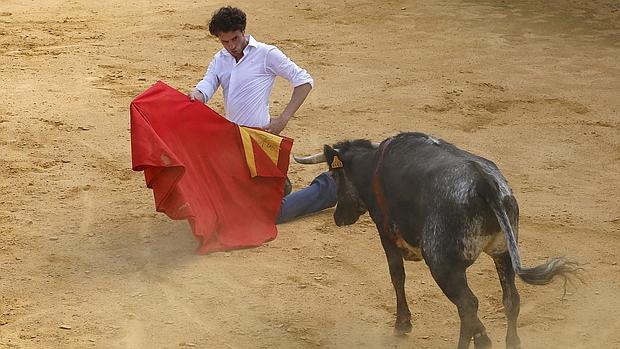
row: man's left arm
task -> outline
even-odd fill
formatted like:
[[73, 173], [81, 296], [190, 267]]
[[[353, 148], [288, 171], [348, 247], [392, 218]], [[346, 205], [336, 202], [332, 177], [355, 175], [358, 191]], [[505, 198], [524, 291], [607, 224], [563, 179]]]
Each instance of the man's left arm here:
[[313, 87], [314, 81], [307, 71], [299, 67], [293, 62], [279, 49], [274, 47], [267, 55], [266, 64], [266, 68], [274, 74], [282, 77], [290, 81], [293, 87], [293, 92], [289, 102], [278, 118], [272, 118], [269, 125], [265, 127], [265, 130], [278, 135], [285, 127], [291, 118], [303, 103]]
[[309, 83], [305, 83], [301, 85], [294, 88], [291, 98], [289, 102], [278, 118], [272, 118], [269, 124], [265, 129], [267, 131], [275, 134], [279, 134], [285, 127], [290, 119], [295, 113], [303, 103], [310, 92], [313, 86]]

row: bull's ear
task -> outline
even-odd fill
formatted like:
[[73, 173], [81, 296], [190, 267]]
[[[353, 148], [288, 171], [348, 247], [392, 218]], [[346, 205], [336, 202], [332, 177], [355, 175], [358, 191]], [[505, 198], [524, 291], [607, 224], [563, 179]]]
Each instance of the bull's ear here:
[[340, 158], [340, 156], [339, 151], [325, 144], [324, 149], [324, 155], [330, 170], [338, 169], [343, 168], [343, 164]]

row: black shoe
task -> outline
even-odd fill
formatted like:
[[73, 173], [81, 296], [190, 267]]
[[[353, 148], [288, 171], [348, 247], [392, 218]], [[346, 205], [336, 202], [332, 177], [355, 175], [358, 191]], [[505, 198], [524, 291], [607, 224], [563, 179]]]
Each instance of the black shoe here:
[[292, 185], [290, 180], [287, 176], [285, 179], [284, 188], [284, 196], [286, 196], [291, 193], [292, 189]]

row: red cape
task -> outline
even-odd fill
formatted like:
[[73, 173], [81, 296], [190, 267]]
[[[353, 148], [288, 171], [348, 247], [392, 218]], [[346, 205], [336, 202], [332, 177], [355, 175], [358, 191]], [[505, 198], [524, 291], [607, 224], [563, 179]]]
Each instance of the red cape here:
[[288, 169], [292, 140], [254, 129], [239, 126], [229, 121], [200, 102], [190, 102], [187, 96], [161, 82], [157, 82], [131, 102], [131, 136], [132, 168], [136, 171], [144, 171], [147, 186], [153, 190], [156, 210], [164, 213], [173, 219], [188, 219], [194, 235], [201, 241], [198, 251], [202, 253], [258, 246], [275, 238], [277, 234], [275, 222], [283, 196], [284, 180]]

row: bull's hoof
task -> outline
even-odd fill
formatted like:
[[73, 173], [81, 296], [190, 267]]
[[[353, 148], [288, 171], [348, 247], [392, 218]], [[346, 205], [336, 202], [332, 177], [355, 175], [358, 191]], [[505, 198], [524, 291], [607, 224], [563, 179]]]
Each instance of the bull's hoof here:
[[476, 349], [487, 349], [492, 347], [492, 342], [488, 336], [484, 333], [480, 333], [474, 336], [474, 344]]
[[517, 340], [507, 341], [506, 346], [507, 349], [521, 349], [520, 341], [518, 337], [515, 339]]
[[399, 336], [409, 334], [412, 330], [412, 326], [411, 322], [408, 320], [399, 323], [397, 322], [394, 327], [394, 334]]

